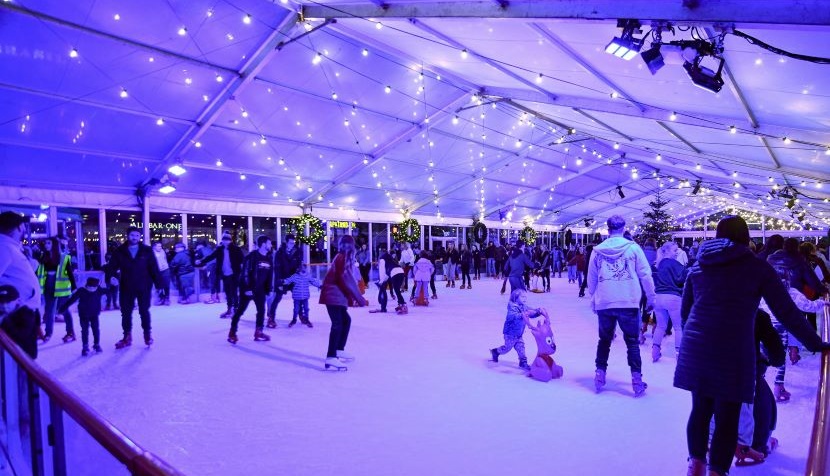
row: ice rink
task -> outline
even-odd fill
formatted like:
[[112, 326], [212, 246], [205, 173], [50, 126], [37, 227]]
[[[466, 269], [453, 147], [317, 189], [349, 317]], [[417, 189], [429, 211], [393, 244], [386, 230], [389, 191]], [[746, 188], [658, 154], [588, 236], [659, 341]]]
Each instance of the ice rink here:
[[[501, 344], [507, 296], [499, 295], [501, 280], [473, 280], [473, 290], [447, 289], [438, 282], [439, 299], [426, 308], [410, 308], [409, 315], [369, 314], [367, 308], [350, 310], [353, 321], [347, 350], [358, 358], [346, 372], [323, 371], [329, 324], [324, 307], [316, 304], [318, 293], [312, 289], [311, 318], [316, 327], [287, 327], [292, 308], [289, 294], [278, 309], [279, 328], [269, 331], [271, 342], [253, 342], [253, 306], [242, 319], [239, 344], [226, 343], [229, 320], [218, 318], [226, 304], [152, 307], [155, 343], [150, 350], [143, 347], [137, 311], [134, 317], [134, 346], [116, 352], [114, 344], [121, 334], [118, 311], [102, 313], [103, 354], [80, 357], [81, 343], [62, 344], [63, 324], [56, 324], [55, 339], [42, 346], [38, 362], [130, 437], [186, 474], [202, 476], [263, 475], [437, 475], [673, 475], [686, 474], [685, 426], [691, 402], [690, 394], [671, 387], [675, 361], [672, 337], [663, 342], [664, 358], [656, 364], [650, 361], [651, 338], [642, 347], [644, 380], [650, 385], [644, 398], [633, 399], [623, 340], [613, 342], [606, 391], [595, 395], [593, 381], [597, 325], [586, 298], [578, 298], [576, 285], [554, 277], [552, 294], [530, 294], [528, 304], [549, 309], [558, 348], [555, 359], [565, 370], [563, 379], [542, 383], [523, 376], [514, 353], [504, 355], [499, 363], [489, 362], [489, 349]], [[730, 475], [803, 475], [815, 403], [819, 358], [802, 351], [803, 361], [787, 370], [787, 386], [793, 401], [779, 405], [779, 448], [762, 466], [731, 469]], [[536, 352], [533, 337], [526, 331], [525, 340], [531, 361]], [[376, 304], [374, 289], [366, 296]]]

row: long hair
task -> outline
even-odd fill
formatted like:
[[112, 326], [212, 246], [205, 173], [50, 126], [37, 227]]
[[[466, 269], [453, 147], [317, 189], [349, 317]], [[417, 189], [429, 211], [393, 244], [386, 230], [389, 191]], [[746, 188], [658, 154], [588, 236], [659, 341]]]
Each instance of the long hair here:
[[676, 259], [678, 252], [678, 245], [672, 241], [668, 241], [661, 246], [657, 251], [655, 266], [659, 266], [660, 262], [664, 259], [670, 258], [671, 259]]
[[346, 266], [349, 267], [354, 266], [356, 250], [355, 247], [355, 242], [353, 236], [345, 235], [340, 238], [338, 248], [339, 248], [339, 252], [343, 254], [346, 262]]
[[47, 252], [45, 248], [45, 243], [43, 248], [44, 254], [44, 263], [52, 265], [60, 265], [60, 244], [59, 240], [55, 237], [50, 237], [45, 240], [51, 243], [51, 250]]
[[510, 295], [510, 302], [514, 303], [518, 303], [519, 302], [519, 298], [523, 293], [527, 292], [523, 289], [518, 288], [518, 289], [513, 290]]

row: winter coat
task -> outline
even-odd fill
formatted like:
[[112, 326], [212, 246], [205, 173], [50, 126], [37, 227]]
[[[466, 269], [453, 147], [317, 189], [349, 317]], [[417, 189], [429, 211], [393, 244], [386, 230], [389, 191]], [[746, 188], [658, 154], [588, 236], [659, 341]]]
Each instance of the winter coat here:
[[530, 309], [527, 306], [518, 302], [514, 302], [510, 301], [507, 306], [507, 313], [505, 323], [503, 329], [503, 334], [512, 337], [520, 337], [523, 335], [526, 325], [522, 315]]
[[282, 244], [276, 253], [274, 259], [274, 266], [275, 280], [284, 280], [296, 273], [302, 263], [302, 252], [299, 246], [294, 246], [291, 251], [287, 250], [286, 244]]
[[[227, 247], [231, 265], [232, 275], [238, 276], [241, 271], [244, 256], [241, 249], [237, 246], [232, 244]], [[212, 260], [216, 260], [216, 264], [215, 269], [220, 276], [223, 276], [225, 245], [220, 245], [209, 255], [199, 262], [200, 265], [204, 265]]]
[[461, 269], [465, 272], [469, 272], [471, 263], [472, 261], [473, 253], [468, 250], [466, 250], [460, 253], [459, 262]]
[[292, 300], [306, 300], [310, 298], [310, 285], [320, 288], [322, 284], [319, 280], [313, 277], [307, 271], [304, 273], [298, 272], [288, 278], [283, 282], [286, 284], [294, 284], [292, 291]]
[[323, 281], [319, 301], [320, 304], [348, 307], [350, 301], [359, 303], [364, 306], [366, 302], [362, 296], [353, 275], [353, 266], [346, 266], [345, 257], [344, 253], [338, 253], [332, 263]]
[[656, 294], [669, 294], [678, 296], [682, 296], [683, 287], [686, 277], [686, 268], [674, 259], [666, 258], [661, 260], [657, 267], [657, 271], [654, 275], [655, 291]]
[[406, 266], [411, 266], [416, 262], [414, 253], [411, 248], [401, 250], [400, 264]]
[[379, 259], [378, 264], [379, 277], [377, 282], [381, 283], [385, 282], [390, 278], [398, 274], [403, 274], [403, 269], [391, 254], [387, 252], [384, 252]]
[[459, 264], [460, 260], [460, 255], [457, 249], [453, 247], [453, 248], [447, 250], [446, 255], [444, 261], [445, 264]]
[[426, 258], [421, 258], [415, 263], [414, 270], [414, 281], [430, 281], [432, 275], [435, 269], [434, 265]]
[[272, 258], [270, 253], [263, 255], [257, 249], [245, 257], [239, 277], [239, 283], [240, 295], [250, 291], [255, 294], [260, 293], [270, 293], [273, 289], [273, 279]]
[[58, 312], [61, 313], [65, 312], [73, 303], [78, 302], [78, 314], [85, 317], [99, 316], [101, 312], [101, 298], [106, 295], [106, 290], [102, 287], [97, 287], [95, 291], [90, 291], [85, 287], [81, 287], [73, 293], [69, 299], [63, 303]]
[[674, 386], [690, 391], [698, 395], [730, 402], [752, 402], [755, 388], [756, 363], [754, 330], [756, 314], [761, 298], [765, 300], [783, 326], [810, 350], [816, 351], [825, 347], [797, 308], [771, 266], [754, 256], [747, 246], [734, 243], [727, 239], [715, 239], [704, 242], [700, 247], [697, 264], [690, 268], [682, 296], [681, 315], [683, 336], [674, 377]]
[[21, 349], [33, 359], [37, 359], [38, 349], [37, 341], [38, 337], [38, 330], [40, 326], [40, 317], [38, 312], [25, 305], [3, 317], [0, 327]]
[[540, 265], [541, 270], [550, 270], [552, 264], [551, 259], [551, 255], [549, 251], [543, 251], [540, 255], [539, 259]]
[[578, 271], [585, 271], [586, 267], [584, 254], [577, 252], [569, 261], [567, 265], [576, 266]]
[[534, 264], [530, 258], [523, 252], [519, 249], [515, 248], [512, 253], [505, 266], [505, 272], [508, 277], [522, 277], [526, 270], [532, 269], [534, 268]]
[[194, 273], [195, 268], [192, 263], [191, 257], [187, 251], [184, 250], [177, 253], [176, 254], [170, 263], [170, 269], [173, 276], [181, 276]]
[[813, 269], [801, 255], [797, 254], [793, 255], [788, 253], [782, 249], [773, 253], [767, 258], [767, 262], [775, 268], [779, 273], [784, 272], [789, 275], [790, 281], [790, 286], [802, 291], [806, 285], [819, 294], [826, 292], [826, 288], [822, 285]]
[[654, 267], [657, 257], [657, 250], [654, 246], [650, 245], [643, 245], [642, 249], [647, 261], [650, 266]]
[[149, 292], [153, 283], [158, 288], [162, 288], [157, 260], [151, 247], [139, 243], [135, 258], [131, 254], [128, 247], [128, 243], [123, 243], [113, 252], [111, 264], [116, 273], [122, 292], [129, 291], [138, 291]]
[[648, 263], [642, 250], [637, 244], [623, 237], [614, 235], [610, 237], [600, 244], [594, 247], [588, 267], [587, 279], [588, 283], [587, 290], [592, 296], [593, 310], [601, 310], [619, 308], [639, 308], [642, 295], [644, 291], [648, 303], [653, 304], [655, 296], [654, 285], [651, 273], [651, 267]]
[[484, 257], [487, 259], [493, 259], [495, 258], [495, 254], [496, 248], [495, 250], [495, 245], [489, 245], [485, 248], [484, 253]]

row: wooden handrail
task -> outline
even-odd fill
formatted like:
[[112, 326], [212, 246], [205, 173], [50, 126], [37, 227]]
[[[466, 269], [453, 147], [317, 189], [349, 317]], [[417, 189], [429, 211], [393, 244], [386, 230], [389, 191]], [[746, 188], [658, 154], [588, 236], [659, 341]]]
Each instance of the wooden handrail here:
[[[830, 382], [830, 351], [823, 351], [821, 357], [821, 367], [817, 399], [806, 472], [806, 476], [824, 476], [830, 473], [830, 465], [827, 460], [830, 456], [830, 450], [828, 446], [830, 442], [830, 407], [830, 390], [827, 386]], [[822, 320], [821, 337], [823, 342], [830, 342], [830, 309], [825, 305]], [[823, 298], [828, 301], [828, 295]]]
[[79, 398], [60, 383], [19, 348], [6, 333], [0, 330], [0, 347], [14, 359], [20, 367], [36, 385], [44, 390], [54, 402], [92, 436], [95, 440], [134, 474], [141, 476], [185, 476], [156, 456], [146, 451], [112, 424], [101, 416]]

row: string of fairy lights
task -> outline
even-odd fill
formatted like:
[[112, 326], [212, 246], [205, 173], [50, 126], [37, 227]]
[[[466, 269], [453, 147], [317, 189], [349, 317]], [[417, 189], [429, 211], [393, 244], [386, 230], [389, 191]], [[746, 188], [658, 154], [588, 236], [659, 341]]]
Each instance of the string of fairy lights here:
[[[813, 210], [816, 203], [827, 203], [829, 199], [805, 194], [802, 189], [822, 190], [823, 180], [801, 176], [800, 190], [790, 183], [780, 183], [771, 176], [767, 176], [769, 189], [766, 194], [760, 190], [765, 174], [741, 172], [741, 183], [737, 171], [732, 172], [732, 182], [698, 178], [705, 172], [699, 162], [695, 164], [690, 178], [683, 178], [678, 174], [670, 175], [660, 171], [659, 164], [688, 162], [659, 147], [645, 147], [649, 151], [655, 152], [653, 162], [613, 153], [610, 146], [600, 145], [589, 148], [585, 141], [597, 141], [601, 144], [610, 144], [612, 139], [576, 128], [590, 125], [577, 123], [553, 125], [549, 120], [502, 103], [503, 99], [468, 91], [468, 87], [433, 72], [428, 64], [408, 65], [382, 52], [373, 53], [368, 47], [348, 38], [322, 31], [350, 47], [362, 58], [375, 56], [402, 68], [413, 78], [413, 90], [393, 88], [391, 79], [374, 77], [337, 58], [348, 54], [340, 49], [336, 55], [324, 47], [317, 47], [310, 37], [296, 43], [312, 53], [311, 66], [317, 66], [331, 93], [330, 97], [316, 96], [334, 102], [344, 117], [343, 123], [356, 143], [355, 155], [362, 156], [364, 165], [370, 164], [370, 151], [380, 146], [372, 141], [371, 134], [365, 132], [366, 123], [359, 124], [360, 114], [383, 114], [354, 100], [342, 99], [334, 84], [346, 72], [381, 87], [385, 96], [393, 94], [404, 100], [412, 101], [414, 108], [411, 119], [389, 116], [414, 126], [423, 126], [422, 132], [413, 138], [424, 153], [423, 176], [396, 176], [393, 168], [374, 163], [368, 169], [378, 189], [384, 192], [391, 206], [405, 213], [414, 200], [414, 192], [400, 191], [403, 185], [424, 179], [431, 184], [431, 194], [437, 217], [442, 218], [440, 206], [444, 198], [435, 175], [443, 171], [435, 163], [444, 157], [433, 157], [432, 150], [447, 136], [435, 137], [430, 134], [433, 126], [426, 121], [430, 110], [443, 113], [474, 145], [468, 149], [467, 161], [479, 178], [471, 182], [471, 197], [483, 220], [489, 182], [487, 176], [503, 171], [504, 167], [486, 167], [485, 161], [493, 157], [485, 151], [496, 150], [495, 158], [502, 159], [510, 152], [514, 162], [523, 161], [515, 198], [503, 203], [509, 209], [504, 221], [511, 221], [521, 204], [521, 195], [534, 189], [524, 185], [533, 174], [534, 162], [554, 163], [549, 157], [533, 159], [531, 155], [554, 154], [562, 159], [561, 169], [578, 174], [583, 164], [602, 164], [629, 170], [632, 181], [650, 175], [662, 187], [697, 190], [693, 195], [727, 194], [736, 200], [743, 200], [746, 208], [761, 207], [783, 200], [789, 210], [793, 210], [800, 226], [827, 226], [828, 218], [823, 210]], [[239, 172], [239, 180], [252, 180], [260, 190], [301, 206], [324, 203], [331, 207], [354, 210], [354, 204], [336, 203], [320, 194], [306, 203], [295, 194], [312, 197], [315, 190], [310, 179], [301, 172], [308, 169], [282, 154], [261, 126], [267, 118], [255, 118], [237, 98], [238, 116], [226, 128], [251, 134], [250, 147], [264, 149], [265, 173]], [[673, 122], [685, 116], [713, 129], [780, 140], [783, 147], [795, 144], [824, 150], [823, 154], [830, 155], [830, 147], [787, 136], [777, 137], [686, 113], [669, 110], [645, 103], [638, 103], [652, 109], [664, 110], [668, 121]], [[455, 109], [443, 109], [427, 101], [427, 92], [431, 87], [451, 88], [470, 95], [470, 103], [477, 111], [465, 114]], [[476, 53], [472, 56], [467, 49], [459, 49], [460, 58], [476, 57], [531, 74], [538, 85], [547, 80], [564, 80]], [[293, 191], [273, 189], [266, 183], [275, 168], [281, 171], [279, 176], [293, 177], [295, 185]], [[507, 130], [487, 125], [488, 115], [485, 106], [515, 120], [516, 124]], [[456, 46], [363, 17], [380, 28], [389, 27], [397, 32], [457, 50]], [[554, 186], [536, 215], [523, 218], [526, 222], [539, 221], [554, 208]], [[116, 84], [114, 88], [119, 98], [136, 100], [144, 109], [152, 112], [150, 107], [130, 94], [126, 86]], [[645, 152], [638, 145], [613, 143], [613, 151]], [[21, 118], [20, 133], [31, 131], [31, 116], [41, 111], [30, 112]], [[197, 83], [187, 69], [183, 69], [181, 80], [184, 87], [191, 87]], [[70, 58], [77, 61], [83, 53], [62, 38], [67, 44]], [[175, 118], [159, 116], [154, 121], [159, 127], [178, 122]], [[242, 23], [249, 26], [254, 20], [253, 15], [240, 10]], [[83, 120], [72, 142], [77, 143], [83, 137], [86, 124]], [[213, 77], [218, 85], [226, 81], [226, 72], [218, 70]], [[491, 188], [497, 202], [504, 183], [496, 182]], [[212, 8], [197, 24], [198, 29], [215, 15]], [[196, 140], [192, 145], [211, 154], [210, 145]], [[144, 76], [179, 65], [182, 60], [140, 75]], [[192, 35], [184, 24], [175, 33], [183, 37]], [[216, 156], [215, 169], [226, 168], [223, 158]], [[105, 69], [84, 58], [111, 81]], [[314, 29], [314, 24], [308, 21], [302, 24], [308, 32]], [[595, 92], [605, 92], [584, 85], [568, 83]], [[783, 189], [789, 190], [791, 198], [774, 193]], [[611, 90], [610, 97], [632, 101]], [[226, 33], [227, 41], [235, 43], [235, 35]], [[323, 163], [327, 160], [326, 154], [320, 153], [317, 158]], [[310, 143], [314, 137], [309, 131], [304, 139]], [[329, 160], [330, 171], [340, 165]], [[291, 110], [287, 104], [280, 109], [285, 114]], [[207, 103], [212, 97], [204, 93], [202, 100]], [[521, 134], [522, 128], [529, 131], [529, 138]], [[122, 17], [117, 13], [112, 20], [119, 22]], [[273, 86], [267, 86], [267, 92], [273, 95]], [[148, 56], [148, 63], [154, 63], [154, 56]], [[236, 127], [242, 124], [253, 130]], [[483, 165], [473, 166], [477, 159]], [[577, 141], [583, 141], [579, 146], [572, 146]], [[761, 205], [749, 204], [748, 199]]]

